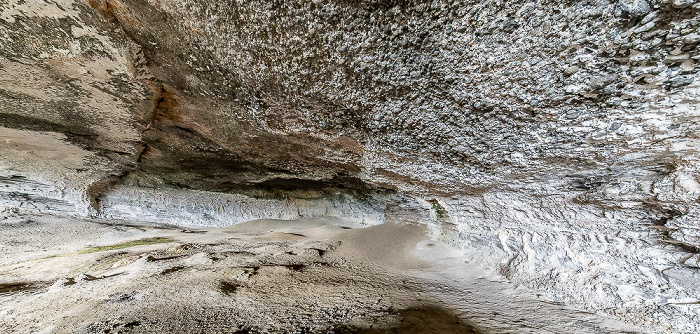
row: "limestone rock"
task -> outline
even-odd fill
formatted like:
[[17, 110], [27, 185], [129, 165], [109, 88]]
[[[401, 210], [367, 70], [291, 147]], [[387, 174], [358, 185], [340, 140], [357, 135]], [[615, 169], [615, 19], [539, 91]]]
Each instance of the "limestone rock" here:
[[700, 93], [698, 39], [700, 8], [697, 1], [626, 0], [614, 1], [391, 1], [287, 0], [283, 1], [121, 0], [10, 0], [0, 3], [0, 210], [104, 217], [183, 225], [225, 225], [245, 219], [335, 215], [371, 224], [390, 221], [426, 223], [434, 236], [463, 247], [467, 258], [522, 285], [541, 291], [555, 300], [658, 329], [689, 333], [700, 331], [697, 304], [675, 302], [698, 295], [698, 205], [700, 197]]

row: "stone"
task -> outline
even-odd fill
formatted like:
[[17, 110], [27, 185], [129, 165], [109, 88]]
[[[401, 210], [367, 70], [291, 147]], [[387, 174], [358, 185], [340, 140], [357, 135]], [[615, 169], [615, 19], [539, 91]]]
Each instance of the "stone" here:
[[673, 1], [672, 5], [676, 8], [685, 8], [693, 5], [698, 3], [697, 0], [673, 0]]
[[664, 59], [664, 63], [670, 64], [674, 64], [681, 63], [691, 58], [689, 54], [679, 54], [677, 55], [673, 55], [667, 56], [665, 60]]
[[685, 75], [683, 76], [679, 76], [672, 78], [669, 82], [670, 86], [674, 88], [676, 88], [692, 84], [696, 78], [692, 75]]
[[623, 17], [636, 18], [641, 17], [646, 15], [650, 12], [651, 8], [649, 4], [646, 0], [619, 0], [618, 5], [616, 12], [619, 15]]
[[693, 33], [686, 35], [683, 40], [685, 44], [695, 44], [700, 43], [700, 34], [696, 33]]

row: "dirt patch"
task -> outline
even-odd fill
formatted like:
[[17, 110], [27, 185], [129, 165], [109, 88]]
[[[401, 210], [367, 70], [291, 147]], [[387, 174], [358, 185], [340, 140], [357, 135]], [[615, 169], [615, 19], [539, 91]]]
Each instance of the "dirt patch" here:
[[460, 334], [475, 333], [475, 334], [482, 333], [470, 325], [462, 321], [458, 317], [448, 310], [437, 306], [421, 306], [423, 307], [403, 309], [396, 313], [401, 317], [401, 325], [393, 328], [378, 330], [371, 329], [357, 332], [364, 334], [387, 334], [391, 333], [400, 334], [428, 334], [432, 333], [437, 334], [460, 333]]
[[182, 266], [177, 266], [173, 267], [166, 269], [161, 272], [161, 275], [166, 275], [175, 272], [183, 270], [186, 267]]
[[49, 285], [48, 283], [44, 282], [17, 282], [15, 283], [0, 283], [0, 295], [2, 295], [20, 292], [34, 292]]
[[234, 294], [237, 290], [239, 286], [234, 283], [225, 281], [221, 281], [219, 284], [219, 289], [223, 294], [230, 295]]

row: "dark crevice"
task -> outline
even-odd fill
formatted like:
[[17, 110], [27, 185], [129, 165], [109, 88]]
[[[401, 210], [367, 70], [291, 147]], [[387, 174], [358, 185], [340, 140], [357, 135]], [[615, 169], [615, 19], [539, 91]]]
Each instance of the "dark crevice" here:
[[[122, 170], [113, 173], [104, 178], [89, 185], [86, 190], [86, 195], [90, 204], [96, 215], [100, 215], [101, 207], [100, 203], [103, 195], [115, 186], [120, 184], [133, 172], [138, 168], [138, 164], [142, 161], [144, 156], [153, 151], [143, 139], [144, 132], [149, 129], [159, 113], [163, 108], [167, 107], [165, 100], [170, 97], [164, 94], [165, 89], [161, 83], [160, 88], [154, 91], [156, 94], [154, 106], [147, 120], [149, 123], [141, 133], [142, 142], [140, 143], [140, 147], [131, 166], [124, 166]], [[108, 19], [113, 19], [125, 35], [133, 41], [136, 45], [140, 45], [131, 33], [125, 27], [123, 23], [115, 12], [114, 6], [108, 1], [92, 0], [87, 0], [89, 7], [99, 12], [102, 17]], [[134, 68], [140, 68], [139, 64], [133, 63]], [[151, 86], [148, 81], [145, 80], [146, 86]]]
[[177, 259], [183, 257], [183, 255], [179, 255], [169, 256], [159, 257], [151, 255], [146, 258], [146, 260], [149, 262], [164, 261], [168, 260]]
[[652, 228], [658, 230], [660, 237], [659, 241], [665, 244], [672, 245], [681, 249], [686, 252], [694, 254], [700, 254], [700, 247], [692, 244], [675, 239], [671, 234], [677, 230], [677, 229], [666, 226], [668, 222], [685, 214], [683, 212], [673, 209], [667, 209], [655, 202], [650, 201], [644, 203], [646, 207], [650, 208], [653, 211], [661, 214], [662, 217], [653, 222]]
[[169, 91], [161, 84], [159, 89], [155, 90], [154, 105], [152, 110], [148, 118], [149, 123], [141, 133], [142, 142], [132, 165], [123, 167], [119, 172], [113, 173], [102, 179], [89, 185], [85, 191], [91, 207], [95, 210], [96, 215], [100, 215], [101, 207], [100, 203], [103, 195], [111, 189], [120, 184], [135, 171], [139, 169], [139, 164], [145, 159], [143, 158], [156, 151], [143, 139], [145, 133], [154, 126], [155, 122], [167, 120], [174, 121], [178, 119], [173, 110], [177, 105], [175, 94]]
[[[118, 173], [119, 174], [112, 174], [100, 180], [89, 185], [86, 190], [86, 195], [90, 205], [95, 212], [96, 215], [99, 215], [101, 211], [101, 199], [104, 194], [115, 186], [122, 183], [127, 176], [134, 171], [136, 167], [128, 167]], [[136, 157], [135, 161], [139, 161], [146, 150], [147, 146], [142, 145]]]
[[315, 248], [311, 248], [309, 249], [317, 251], [319, 256], [322, 257], [323, 257], [326, 252], [326, 250]]
[[301, 264], [283, 264], [285, 265], [281, 265], [293, 271], [301, 272], [306, 266], [307, 265]]
[[[156, 96], [154, 99], [154, 106], [151, 114], [148, 120], [150, 122], [149, 127], [153, 126], [157, 122], [162, 122], [166, 121], [177, 122], [181, 120], [177, 112], [179, 108], [179, 104], [177, 100], [177, 95], [173, 92], [165, 87], [165, 85], [161, 83], [160, 88], [156, 90]], [[192, 132], [194, 130], [181, 126]]]
[[127, 274], [124, 272], [119, 272], [121, 273], [117, 273], [109, 275], [93, 276], [88, 274], [84, 274], [83, 279], [85, 281], [92, 281], [104, 279], [122, 275]]

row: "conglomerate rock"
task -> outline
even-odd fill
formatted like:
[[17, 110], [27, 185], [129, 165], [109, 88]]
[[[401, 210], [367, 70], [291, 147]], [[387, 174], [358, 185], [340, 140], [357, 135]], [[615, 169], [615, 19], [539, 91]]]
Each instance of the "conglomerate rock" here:
[[634, 323], [688, 333], [700, 331], [700, 222], [699, 87], [700, 2], [693, 0], [548, 1], [276, 0], [203, 1], [199, 0], [0, 0], [0, 162], [0, 206], [6, 211], [46, 212], [185, 225], [228, 225], [245, 219], [335, 215], [371, 224], [387, 221], [408, 221], [428, 224], [434, 236], [461, 246], [481, 265], [565, 303], [615, 315]]

